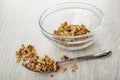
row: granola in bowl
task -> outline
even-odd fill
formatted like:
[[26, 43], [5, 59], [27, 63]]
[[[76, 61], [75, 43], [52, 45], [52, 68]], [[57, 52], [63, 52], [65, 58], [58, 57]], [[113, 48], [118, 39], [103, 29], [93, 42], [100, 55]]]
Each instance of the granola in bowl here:
[[[85, 34], [90, 33], [90, 30], [86, 28], [86, 26], [82, 24], [81, 25], [69, 24], [66, 22], [63, 23], [59, 26], [57, 30], [53, 30], [55, 31], [53, 32], [55, 35], [64, 36], [73, 36], [71, 37], [76, 36], [80, 36]], [[57, 37], [53, 37], [55, 40], [67, 42], [65, 43], [67, 44], [63, 43], [57, 43], [66, 47], [75, 47], [84, 45], [90, 42], [91, 42], [91, 40], [87, 41], [83, 41], [90, 38], [94, 35], [88, 35], [90, 36], [86, 36], [74, 38], [65, 38]], [[74, 42], [78, 42], [79, 43], [74, 43]], [[84, 42], [79, 42], [82, 41]]]

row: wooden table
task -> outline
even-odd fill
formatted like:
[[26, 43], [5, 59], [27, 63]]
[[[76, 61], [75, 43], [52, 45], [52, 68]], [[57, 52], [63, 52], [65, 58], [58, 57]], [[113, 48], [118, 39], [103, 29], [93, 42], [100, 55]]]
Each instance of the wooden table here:
[[[98, 7], [104, 12], [105, 16], [105, 22], [104, 31], [102, 35], [99, 40], [97, 40], [94, 44], [87, 48], [82, 50], [76, 51], [70, 51], [62, 50], [54, 46], [41, 34], [38, 22], [39, 17], [44, 10], [54, 4], [68, 1], [70, 0], [0, 0], [0, 80], [120, 80], [120, 29], [120, 0], [78, 0], [80, 1], [89, 3], [97, 6]], [[40, 56], [41, 56], [45, 54], [49, 55], [52, 59], [56, 60], [60, 60], [59, 56], [66, 55], [72, 57], [82, 56], [85, 55], [98, 52], [102, 50], [112, 50], [113, 53], [111, 57], [89, 61], [77, 62], [78, 67], [77, 71], [74, 73], [71, 72], [69, 68], [69, 64], [65, 66], [67, 66], [67, 71], [64, 73], [59, 72], [55, 73], [42, 74], [36, 73], [29, 71], [24, 68], [19, 64], [15, 63], [15, 51], [18, 50], [21, 44], [26, 44], [24, 45], [32, 44], [34, 45], [36, 49]], [[51, 74], [55, 75], [53, 76], [55, 77], [50, 77]]]

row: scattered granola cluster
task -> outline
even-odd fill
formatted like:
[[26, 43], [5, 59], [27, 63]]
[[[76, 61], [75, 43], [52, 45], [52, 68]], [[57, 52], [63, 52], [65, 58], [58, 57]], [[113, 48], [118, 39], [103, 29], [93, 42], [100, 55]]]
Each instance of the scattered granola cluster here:
[[53, 73], [52, 75], [51, 73], [50, 77], [54, 77]]
[[22, 61], [24, 61], [22, 62], [27, 61], [26, 67], [34, 71], [40, 72], [49, 71], [57, 71], [57, 67], [56, 62], [55, 62], [50, 58], [46, 55], [43, 57], [39, 58], [39, 57], [36, 52], [34, 47], [31, 45], [25, 46], [22, 44], [20, 49], [16, 52], [16, 62], [20, 63], [18, 62]]
[[63, 55], [62, 57], [61, 55], [61, 60], [65, 60], [70, 58], [69, 57], [65, 55]]
[[74, 72], [75, 72], [78, 67], [77, 67], [76, 63], [71, 63], [70, 68], [71, 66], [71, 71]]
[[63, 73], [65, 72], [67, 68], [64, 66], [59, 66], [60, 71]]

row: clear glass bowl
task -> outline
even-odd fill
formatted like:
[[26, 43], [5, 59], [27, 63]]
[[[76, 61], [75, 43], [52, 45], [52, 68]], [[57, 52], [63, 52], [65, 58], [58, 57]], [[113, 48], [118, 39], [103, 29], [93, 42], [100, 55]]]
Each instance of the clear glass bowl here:
[[[63, 3], [55, 5], [51, 7], [44, 11], [40, 17], [39, 22], [39, 23], [41, 30], [42, 34], [51, 42], [58, 47], [69, 50], [77, 50], [82, 49], [89, 46], [94, 42], [95, 42], [98, 37], [99, 39], [103, 26], [104, 19], [103, 16], [103, 12], [98, 8], [90, 4], [78, 2], [69, 2], [67, 3]], [[65, 21], [66, 21], [71, 24], [80, 24], [78, 25], [82, 24], [86, 25], [86, 27], [92, 32], [83, 35], [77, 36], [61, 36], [53, 34], [53, 31], [58, 29], [59, 25], [64, 22]], [[63, 40], [64, 39], [66, 40]]]

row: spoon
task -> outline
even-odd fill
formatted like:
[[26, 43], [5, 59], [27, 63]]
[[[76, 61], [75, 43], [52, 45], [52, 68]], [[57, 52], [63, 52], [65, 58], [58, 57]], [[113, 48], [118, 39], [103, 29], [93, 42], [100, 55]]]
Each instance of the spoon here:
[[[97, 59], [109, 56], [112, 54], [112, 51], [102, 51], [97, 53], [84, 56], [74, 58], [70, 58], [65, 60], [59, 61], [56, 62], [57, 65], [59, 65], [63, 63], [74, 61], [81, 61], [88, 60]], [[30, 69], [25, 66], [27, 62], [24, 62], [22, 63], [23, 67], [24, 67], [31, 71], [33, 70]], [[33, 71], [33, 72], [37, 72], [35, 71]]]

